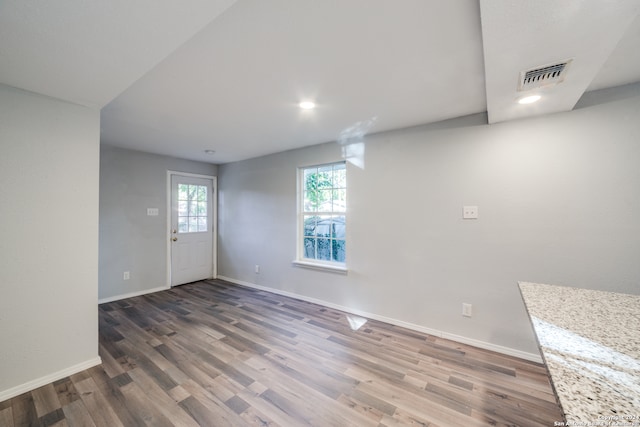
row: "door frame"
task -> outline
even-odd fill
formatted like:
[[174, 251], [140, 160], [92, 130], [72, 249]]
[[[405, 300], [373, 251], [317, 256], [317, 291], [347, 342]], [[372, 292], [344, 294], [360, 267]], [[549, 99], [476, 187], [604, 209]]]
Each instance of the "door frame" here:
[[189, 177], [208, 179], [212, 180], [212, 189], [213, 197], [212, 202], [213, 214], [212, 219], [213, 223], [212, 242], [212, 274], [214, 279], [217, 278], [217, 236], [218, 232], [217, 209], [218, 208], [217, 197], [218, 192], [217, 187], [217, 177], [215, 176], [167, 170], [167, 182], [166, 186], [167, 192], [167, 204], [166, 249], [166, 287], [171, 289], [171, 270], [172, 250], [171, 239], [172, 235], [171, 231], [172, 207], [172, 187], [171, 182], [174, 175]]

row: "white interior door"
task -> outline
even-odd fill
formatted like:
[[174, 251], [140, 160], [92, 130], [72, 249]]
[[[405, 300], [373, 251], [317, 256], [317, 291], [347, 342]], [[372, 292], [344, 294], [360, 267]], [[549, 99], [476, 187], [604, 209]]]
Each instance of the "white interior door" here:
[[195, 281], [213, 277], [214, 268], [213, 245], [215, 229], [214, 218], [214, 201], [215, 197], [213, 179], [185, 175], [171, 174], [171, 219], [170, 223], [171, 287]]

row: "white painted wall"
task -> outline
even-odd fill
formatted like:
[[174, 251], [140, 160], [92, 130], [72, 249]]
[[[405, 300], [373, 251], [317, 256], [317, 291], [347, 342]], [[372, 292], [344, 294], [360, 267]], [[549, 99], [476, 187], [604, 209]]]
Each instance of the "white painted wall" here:
[[[219, 274], [224, 277], [413, 325], [534, 358], [539, 353], [517, 286], [518, 281], [541, 282], [640, 294], [640, 126], [640, 84], [585, 96], [585, 101], [572, 112], [487, 126], [485, 114], [367, 137], [362, 146], [350, 146], [352, 152], [362, 151], [361, 167], [348, 164], [348, 277], [294, 267], [296, 231], [296, 166], [340, 160], [343, 154], [341, 145], [332, 143], [219, 166]], [[479, 205], [479, 220], [461, 220], [462, 205]], [[468, 319], [461, 316], [462, 302], [473, 303], [474, 316]], [[261, 266], [260, 275], [254, 272], [255, 263]]]
[[99, 363], [98, 346], [97, 281], [98, 277], [98, 213], [99, 111], [0, 85], [0, 237], [0, 401], [12, 396]]
[[[141, 294], [167, 287], [167, 170], [215, 176], [217, 172], [217, 165], [180, 159], [119, 148], [102, 144], [100, 152], [100, 231], [99, 274], [99, 297], [100, 301], [117, 299], [134, 294]], [[147, 208], [158, 208], [159, 216], [147, 216]], [[130, 280], [123, 280], [124, 271], [130, 271]]]

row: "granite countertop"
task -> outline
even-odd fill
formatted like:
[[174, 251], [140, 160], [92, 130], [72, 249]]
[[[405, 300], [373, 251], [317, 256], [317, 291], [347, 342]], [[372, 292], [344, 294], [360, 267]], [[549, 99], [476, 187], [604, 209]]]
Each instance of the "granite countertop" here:
[[596, 426], [640, 426], [640, 296], [551, 285], [520, 282], [519, 286], [555, 390], [566, 417], [566, 423], [560, 421], [555, 425]]

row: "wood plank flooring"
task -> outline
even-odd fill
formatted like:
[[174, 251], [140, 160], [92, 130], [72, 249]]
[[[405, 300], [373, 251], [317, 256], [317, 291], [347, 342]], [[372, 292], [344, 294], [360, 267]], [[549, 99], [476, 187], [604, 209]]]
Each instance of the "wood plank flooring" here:
[[346, 313], [313, 304], [215, 280], [193, 283], [161, 292], [100, 305], [100, 365], [0, 403], [0, 426], [282, 426], [551, 426], [562, 418], [544, 366], [368, 319], [359, 330], [351, 330]]

